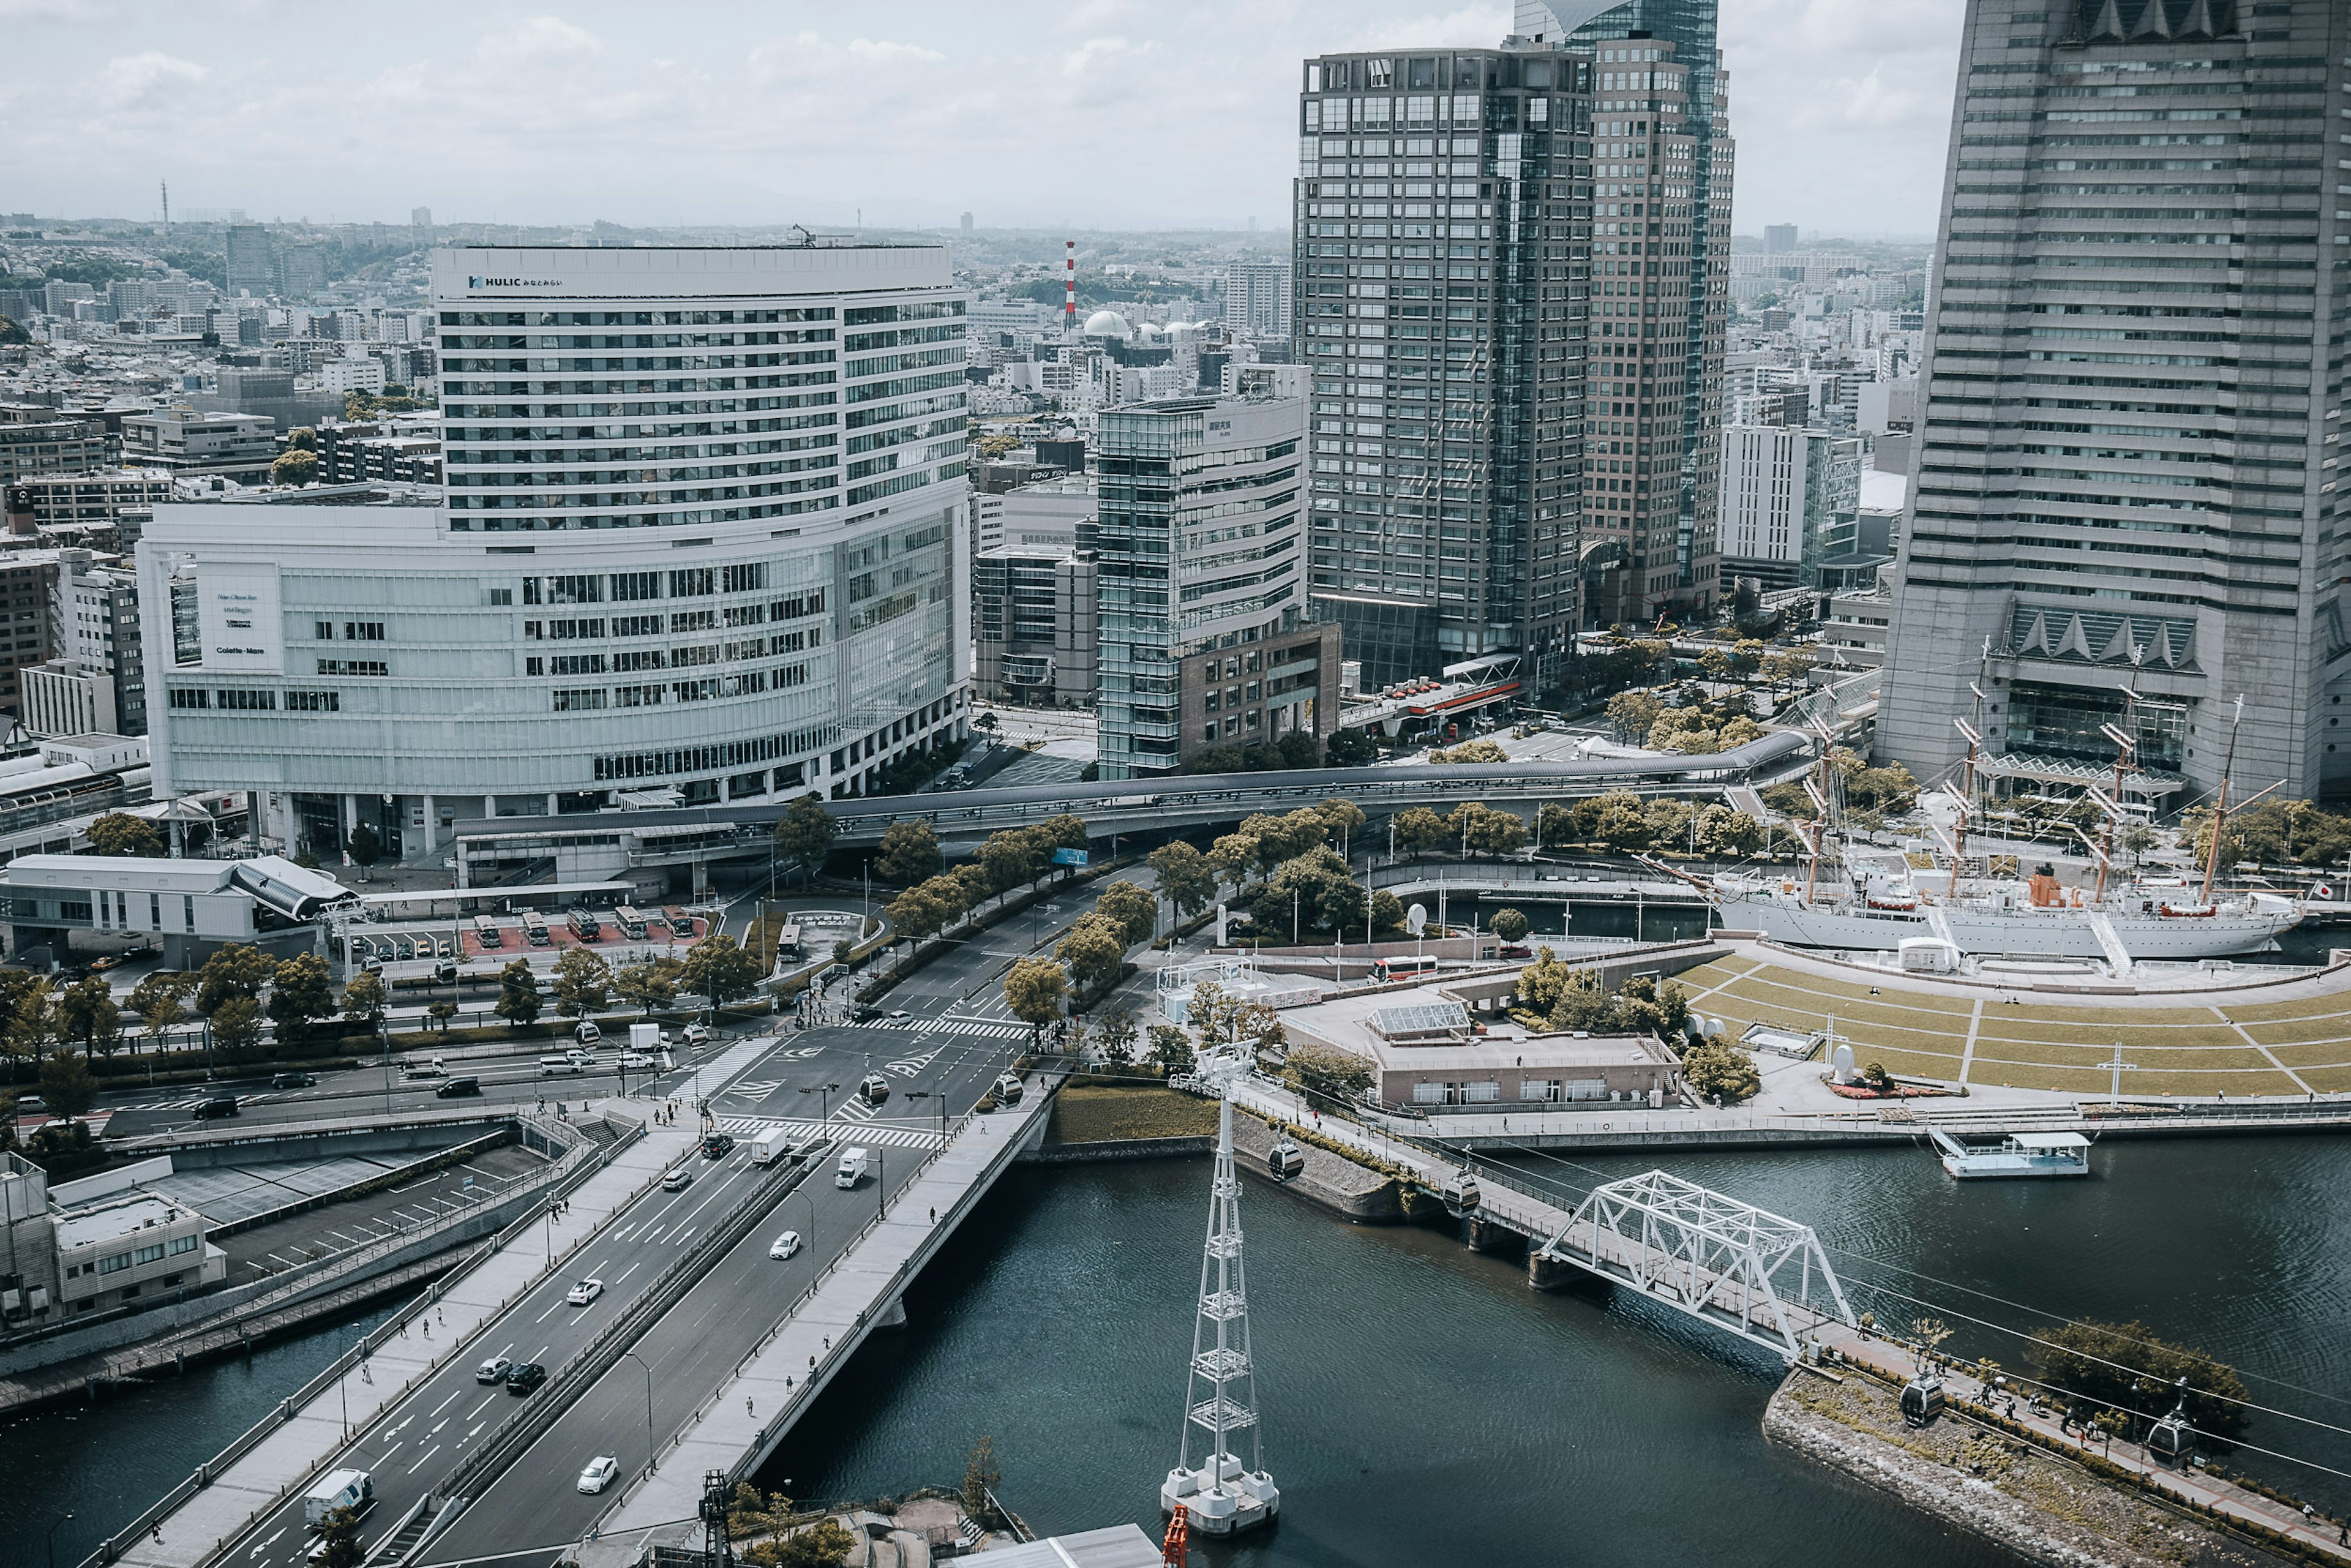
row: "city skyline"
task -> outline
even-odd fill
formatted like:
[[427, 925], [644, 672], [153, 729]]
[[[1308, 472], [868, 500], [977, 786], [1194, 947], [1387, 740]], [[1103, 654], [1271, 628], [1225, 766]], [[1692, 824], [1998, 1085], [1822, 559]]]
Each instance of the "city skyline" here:
[[[981, 227], [1279, 228], [1287, 207], [1294, 61], [1329, 48], [1493, 46], [1510, 27], [1508, 4], [1176, 7], [1121, 0], [991, 11], [982, 22], [929, 5], [904, 8], [878, 37], [805, 6], [726, 17], [683, 33], [601, 5], [559, 11], [421, 9], [407, 37], [353, 35], [332, 15], [284, 25], [264, 5], [225, 24], [87, 0], [0, 5], [20, 46], [49, 68], [0, 86], [0, 121], [26, 172], [0, 188], [0, 209], [61, 217], [158, 217], [157, 183], [170, 181], [176, 213], [245, 211], [257, 220], [400, 221], [422, 204], [444, 222], [945, 225], [975, 209]], [[1723, 8], [1722, 46], [1746, 92], [1739, 231], [1780, 222], [1865, 238], [1931, 235], [1959, 30], [1957, 0], [1870, 7], [1846, 0], [1736, 0]], [[1818, 179], [1823, 160], [1850, 161], [1834, 182]]]

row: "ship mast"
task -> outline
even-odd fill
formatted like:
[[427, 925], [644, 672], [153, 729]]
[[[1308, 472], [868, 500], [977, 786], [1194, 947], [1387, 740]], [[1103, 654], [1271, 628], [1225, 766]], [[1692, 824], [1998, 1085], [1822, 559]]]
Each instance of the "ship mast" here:
[[2121, 815], [2126, 774], [2135, 767], [2136, 738], [2131, 718], [2139, 697], [2135, 689], [2144, 654], [2144, 647], [2134, 643], [2131, 652], [2133, 673], [2131, 683], [2123, 689], [2126, 701], [2123, 726], [2101, 725], [2102, 731], [2116, 747], [2112, 798], [2101, 797], [2094, 788], [2090, 792], [2103, 810], [2104, 824], [2096, 852], [2098, 866], [2093, 902], [2103, 900], [2109, 874], [2117, 821]]
[[2223, 776], [2220, 783], [2212, 826], [2212, 835], [2201, 899], [2207, 905], [2211, 902], [2218, 868], [2222, 852], [2224, 831], [2229, 810], [2228, 799], [2239, 728], [2241, 719], [2243, 698], [2241, 695], [2236, 697], [2230, 738], [2224, 758]]
[[1982, 687], [1991, 648], [1991, 638], [1985, 637], [1980, 659], [1979, 678], [1970, 687], [1974, 701], [1969, 720], [1953, 720], [1956, 727], [1969, 744], [1963, 765], [1961, 797], [1952, 841], [1952, 892], [1956, 893], [1964, 858], [1968, 831], [1977, 810], [1978, 795], [1977, 773], [1981, 744], [1982, 712], [1987, 700]]

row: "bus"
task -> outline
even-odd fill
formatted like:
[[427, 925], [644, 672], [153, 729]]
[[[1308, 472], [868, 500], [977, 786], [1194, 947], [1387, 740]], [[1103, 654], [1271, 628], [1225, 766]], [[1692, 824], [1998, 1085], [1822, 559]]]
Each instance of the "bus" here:
[[475, 932], [478, 947], [486, 949], [503, 947], [503, 935], [501, 929], [492, 916], [486, 914], [475, 916]]
[[633, 941], [643, 941], [647, 935], [647, 917], [641, 912], [631, 906], [623, 904], [615, 906], [613, 913], [614, 920], [624, 938]]
[[675, 936], [682, 939], [692, 939], [697, 935], [697, 929], [695, 918], [677, 906], [668, 906], [665, 911], [665, 920]]
[[568, 925], [576, 939], [584, 942], [597, 941], [602, 936], [601, 925], [593, 914], [585, 908], [574, 907], [568, 914]]
[[786, 924], [778, 929], [776, 956], [780, 960], [799, 961], [805, 957], [801, 927], [797, 924]]
[[528, 944], [533, 946], [549, 946], [551, 943], [551, 936], [543, 916], [537, 911], [525, 910], [520, 917]]
[[1438, 969], [1438, 960], [1433, 956], [1389, 956], [1377, 961], [1374, 967], [1374, 981], [1382, 983], [1433, 973]]

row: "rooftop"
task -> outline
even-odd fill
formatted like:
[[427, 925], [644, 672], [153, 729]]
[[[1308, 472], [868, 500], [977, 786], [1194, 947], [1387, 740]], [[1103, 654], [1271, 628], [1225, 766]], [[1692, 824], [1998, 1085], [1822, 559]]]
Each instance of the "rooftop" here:
[[162, 1227], [183, 1219], [196, 1218], [193, 1212], [160, 1197], [143, 1195], [93, 1208], [62, 1215], [55, 1224], [56, 1247], [65, 1249], [118, 1239], [148, 1228]]

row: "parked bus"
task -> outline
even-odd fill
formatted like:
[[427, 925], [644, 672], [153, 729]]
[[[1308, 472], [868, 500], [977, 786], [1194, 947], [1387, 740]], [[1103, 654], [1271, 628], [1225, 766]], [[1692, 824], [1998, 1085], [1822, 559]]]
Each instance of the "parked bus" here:
[[485, 949], [503, 947], [503, 932], [493, 917], [486, 914], [475, 916], [475, 931], [478, 946]]
[[551, 936], [543, 916], [538, 912], [527, 910], [521, 915], [523, 929], [528, 944], [533, 946], [549, 946], [551, 943]]
[[664, 918], [676, 937], [683, 939], [692, 939], [697, 935], [697, 926], [694, 917], [677, 906], [667, 906]]
[[598, 941], [602, 936], [601, 925], [592, 913], [583, 908], [574, 907], [568, 913], [568, 925], [576, 939], [585, 942]]
[[1435, 956], [1396, 956], [1380, 959], [1375, 966], [1375, 979], [1381, 983], [1432, 973], [1438, 969], [1438, 961]]
[[805, 956], [801, 929], [798, 924], [787, 924], [778, 928], [777, 941], [777, 956], [779, 960], [801, 961]]
[[613, 912], [614, 920], [624, 938], [633, 941], [643, 941], [647, 935], [647, 917], [635, 908], [624, 904], [616, 906]]

